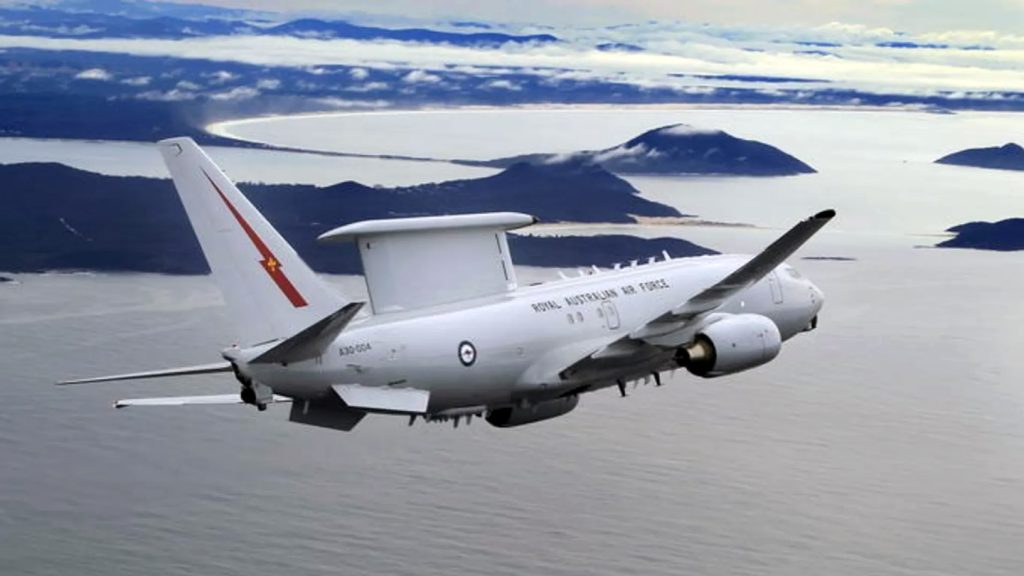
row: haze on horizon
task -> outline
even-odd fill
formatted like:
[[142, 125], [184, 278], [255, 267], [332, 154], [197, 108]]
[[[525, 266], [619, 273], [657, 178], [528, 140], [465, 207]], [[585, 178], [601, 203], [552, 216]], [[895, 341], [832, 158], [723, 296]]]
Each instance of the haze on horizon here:
[[648, 20], [678, 20], [725, 25], [758, 26], [817, 26], [838, 22], [917, 33], [959, 31], [991, 31], [1019, 36], [1024, 16], [1024, 2], [1017, 0], [981, 0], [968, 4], [958, 0], [785, 0], [767, 3], [754, 0], [596, 0], [499, 0], [484, 2], [469, 0], [437, 0], [429, 2], [414, 0], [378, 0], [370, 10], [365, 2], [355, 0], [169, 0], [176, 3], [203, 4], [234, 8], [296, 13], [312, 13], [440, 20], [477, 20], [496, 22], [583, 26], [602, 26]]

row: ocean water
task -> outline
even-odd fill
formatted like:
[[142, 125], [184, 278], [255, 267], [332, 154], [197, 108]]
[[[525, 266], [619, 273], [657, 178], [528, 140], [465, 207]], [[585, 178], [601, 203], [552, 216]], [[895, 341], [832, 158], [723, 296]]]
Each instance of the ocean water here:
[[[657, 107], [535, 110], [495, 110], [356, 113], [254, 120], [218, 125], [218, 132], [249, 140], [314, 149], [373, 154], [401, 154], [424, 157], [485, 159], [534, 152], [563, 152], [610, 147], [655, 127], [676, 123], [727, 131], [737, 136], [764, 141], [800, 158], [818, 170], [818, 174], [777, 178], [667, 177], [630, 176], [626, 178], [647, 197], [710, 221], [751, 224], [775, 231], [786, 228], [797, 219], [825, 208], [835, 208], [841, 214], [829, 231], [851, 234], [869, 242], [934, 245], [948, 227], [968, 221], [998, 219], [1024, 214], [1024, 185], [1018, 173], [938, 165], [933, 160], [966, 147], [993, 146], [1019, 140], [1024, 131], [1024, 114], [967, 112], [950, 115], [888, 110], [802, 110], [767, 108], [726, 109]], [[632, 229], [586, 226], [558, 226], [555, 232], [594, 233], [616, 230], [643, 235], [675, 235], [696, 239], [708, 235], [691, 227]], [[743, 237], [743, 232], [733, 231], [729, 237]]]
[[[213, 361], [231, 341], [219, 295], [210, 278], [80, 274], [14, 275], [18, 283], [0, 284], [0, 573], [5, 574], [573, 574], [826, 574], [854, 575], [1019, 574], [1024, 567], [1024, 372], [1019, 286], [1024, 278], [1024, 254], [916, 248], [935, 239], [933, 227], [974, 214], [1019, 215], [1024, 204], [1008, 187], [994, 193], [989, 171], [959, 170], [955, 187], [897, 162], [884, 162], [873, 173], [850, 169], [846, 189], [804, 185], [842, 168], [843, 145], [833, 140], [836, 158], [818, 157], [821, 175], [777, 180], [727, 179], [708, 183], [719, 195], [683, 192], [677, 206], [700, 204], [698, 212], [759, 227], [630, 227], [643, 234], [677, 233], [725, 251], [756, 251], [786, 225], [818, 205], [837, 205], [841, 215], [791, 261], [821, 287], [827, 299], [818, 330], [787, 342], [779, 359], [757, 370], [708, 381], [678, 373], [661, 388], [639, 387], [623, 400], [614, 390], [583, 396], [578, 410], [562, 418], [517, 429], [497, 430], [480, 421], [456, 429], [440, 424], [406, 426], [405, 419], [371, 415], [349, 434], [288, 424], [280, 407], [260, 413], [242, 406], [113, 410], [115, 398], [231, 392], [236, 388], [228, 375], [57, 388], [56, 379]], [[329, 278], [354, 298], [362, 293], [360, 278]], [[894, 182], [918, 195], [916, 201], [893, 201]], [[523, 282], [553, 277], [554, 270], [522, 270]], [[852, 261], [800, 260], [807, 255], [850, 257]], [[663, 179], [664, 193], [689, 179]], [[813, 125], [821, 118], [807, 112], [798, 125]], [[864, 127], [884, 136], [885, 124], [870, 123]], [[944, 204], [959, 189], [970, 198]], [[913, 143], [903, 144], [904, 156], [916, 154]]]

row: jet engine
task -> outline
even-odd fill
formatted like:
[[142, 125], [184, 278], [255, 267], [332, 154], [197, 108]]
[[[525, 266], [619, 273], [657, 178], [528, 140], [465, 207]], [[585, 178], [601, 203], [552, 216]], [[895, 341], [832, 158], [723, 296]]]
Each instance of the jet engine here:
[[679, 349], [675, 358], [679, 366], [684, 367], [692, 374], [703, 377], [710, 378], [742, 371], [762, 365], [772, 360], [779, 354], [781, 347], [781, 336], [778, 328], [772, 320], [764, 316], [755, 314], [736, 314], [716, 321], [701, 329], [696, 335], [692, 343]]
[[578, 395], [541, 402], [527, 407], [513, 407], [501, 408], [490, 411], [486, 417], [487, 422], [496, 427], [503, 428], [513, 427], [540, 421], [563, 415], [573, 410], [578, 405]]

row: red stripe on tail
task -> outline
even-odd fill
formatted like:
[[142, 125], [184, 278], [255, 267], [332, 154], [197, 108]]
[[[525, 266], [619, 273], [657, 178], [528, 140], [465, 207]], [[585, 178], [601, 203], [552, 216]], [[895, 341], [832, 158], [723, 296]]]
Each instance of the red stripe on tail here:
[[249, 224], [232, 204], [208, 174], [203, 170], [204, 175], [213, 187], [257, 250], [263, 259], [258, 262], [294, 307], [298, 308], [308, 306], [307, 302], [298, 291], [285, 274], [279, 260], [274, 255]]

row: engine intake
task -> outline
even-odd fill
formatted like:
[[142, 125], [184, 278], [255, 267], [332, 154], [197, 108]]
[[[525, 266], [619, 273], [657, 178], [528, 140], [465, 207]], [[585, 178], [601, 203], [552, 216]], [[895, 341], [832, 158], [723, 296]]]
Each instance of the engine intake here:
[[692, 343], [679, 349], [675, 358], [677, 364], [695, 375], [708, 378], [735, 373], [762, 365], [774, 359], [781, 350], [781, 335], [778, 328], [770, 318], [755, 314], [739, 314], [729, 316], [710, 324], [698, 332]]
[[501, 408], [490, 411], [486, 417], [487, 422], [496, 427], [503, 428], [513, 427], [540, 421], [563, 415], [573, 410], [578, 405], [578, 395], [541, 402], [527, 407], [513, 407]]

